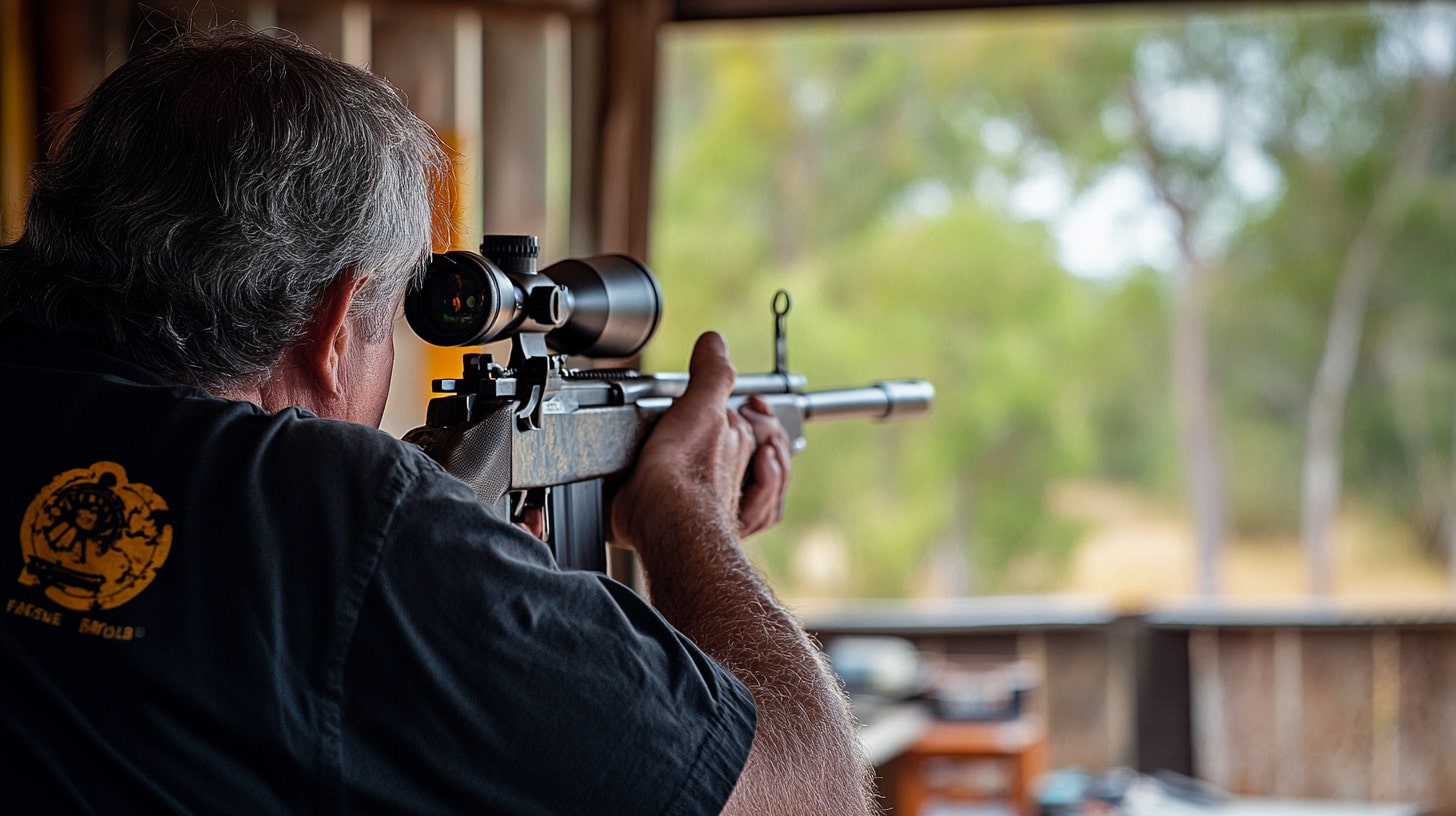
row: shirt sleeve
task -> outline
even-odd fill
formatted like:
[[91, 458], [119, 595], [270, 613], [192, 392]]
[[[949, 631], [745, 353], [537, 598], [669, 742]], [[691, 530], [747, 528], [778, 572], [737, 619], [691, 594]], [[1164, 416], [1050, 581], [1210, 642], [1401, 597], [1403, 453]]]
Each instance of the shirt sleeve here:
[[342, 778], [349, 812], [553, 814], [719, 814], [747, 757], [757, 717], [750, 693], [739, 681], [680, 634], [634, 593], [603, 575], [558, 570], [544, 544], [494, 517], [459, 482], [426, 468], [397, 506], [371, 583], [363, 598], [343, 671]]

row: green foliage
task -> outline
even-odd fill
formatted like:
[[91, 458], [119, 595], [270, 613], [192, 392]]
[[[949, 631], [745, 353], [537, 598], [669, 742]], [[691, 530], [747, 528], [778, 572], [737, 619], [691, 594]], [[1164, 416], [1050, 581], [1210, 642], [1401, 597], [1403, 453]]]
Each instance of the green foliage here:
[[1172, 418], [1164, 398], [1171, 375], [1166, 351], [1170, 328], [1166, 316], [1169, 282], [1165, 275], [1143, 267], [1117, 282], [1100, 285], [1091, 330], [1083, 342], [1089, 351], [1085, 378], [1096, 456], [1090, 471], [1115, 482], [1140, 485], [1155, 492], [1172, 492], [1179, 478], [1173, 466]]
[[[1169, 394], [1170, 302], [1181, 279], [1176, 265], [1137, 266], [1102, 281], [1068, 275], [1052, 227], [1083, 194], [1114, 175], [1158, 173], [1193, 227], [1194, 250], [1214, 271], [1207, 309], [1233, 521], [1242, 532], [1291, 534], [1297, 529], [1306, 415], [1338, 278], [1378, 196], [1400, 196], [1389, 223], [1379, 224], [1382, 251], [1345, 436], [1347, 489], [1435, 529], [1448, 494], [1456, 407], [1456, 240], [1452, 126], [1446, 121], [1432, 174], [1413, 189], [1387, 189], [1423, 83], [1453, 81], [1418, 45], [1428, 24], [1452, 32], [1449, 7], [1353, 6], [1319, 12], [999, 12], [857, 28], [844, 22], [696, 30], [668, 39], [652, 258], [669, 306], [648, 367], [680, 370], [695, 334], [710, 327], [726, 334], [741, 372], [771, 365], [773, 292], [791, 290], [790, 363], [818, 388], [842, 387], [898, 375], [931, 378], [939, 393], [932, 417], [903, 425], [809, 426], [809, 451], [798, 459], [785, 522], [754, 545], [757, 559], [787, 594], [896, 595], [1055, 589], [1078, 531], [1048, 504], [1049, 487], [1063, 479], [1104, 479], [1175, 497], [1182, 489]], [[1037, 197], [1028, 216], [1024, 180], [1051, 177], [1065, 192]], [[1213, 127], [1183, 114], [1213, 110]]]

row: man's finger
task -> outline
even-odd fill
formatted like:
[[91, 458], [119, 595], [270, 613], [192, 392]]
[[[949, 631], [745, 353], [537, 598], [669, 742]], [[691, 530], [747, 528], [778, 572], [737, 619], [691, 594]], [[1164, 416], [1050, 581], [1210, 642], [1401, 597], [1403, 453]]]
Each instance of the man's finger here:
[[745, 535], [759, 531], [771, 525], [778, 512], [782, 482], [781, 469], [771, 445], [759, 449], [754, 455], [750, 479], [745, 488], [740, 508], [740, 525]]
[[678, 401], [694, 408], [720, 410], [731, 393], [736, 379], [736, 372], [729, 358], [725, 340], [716, 332], [706, 332], [698, 338], [692, 353], [689, 366], [689, 379], [686, 389]]

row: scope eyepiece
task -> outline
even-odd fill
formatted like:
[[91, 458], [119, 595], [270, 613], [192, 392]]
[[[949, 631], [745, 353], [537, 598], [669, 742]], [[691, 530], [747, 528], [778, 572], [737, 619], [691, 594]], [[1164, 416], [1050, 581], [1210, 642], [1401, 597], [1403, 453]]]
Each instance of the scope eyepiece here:
[[408, 293], [405, 302], [405, 317], [417, 336], [434, 345], [451, 346], [487, 343], [509, 332], [514, 310], [514, 286], [505, 274], [483, 257], [469, 252], [454, 251], [443, 254], [433, 253], [420, 286]]
[[528, 332], [544, 333], [547, 345], [559, 353], [599, 357], [629, 357], [643, 349], [660, 323], [663, 298], [655, 277], [646, 266], [622, 254], [560, 261], [535, 274], [524, 265], [508, 264], [508, 272], [480, 254], [460, 251], [432, 255], [421, 285], [406, 296], [405, 316], [418, 337], [439, 346], [481, 345]]

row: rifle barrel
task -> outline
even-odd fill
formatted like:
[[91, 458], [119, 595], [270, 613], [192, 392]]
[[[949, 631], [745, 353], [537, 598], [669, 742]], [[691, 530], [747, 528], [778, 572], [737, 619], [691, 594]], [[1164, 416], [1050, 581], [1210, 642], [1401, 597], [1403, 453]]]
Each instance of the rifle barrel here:
[[864, 418], [879, 419], [899, 419], [922, 415], [928, 412], [934, 397], [934, 386], [926, 380], [898, 380], [881, 382], [864, 387], [809, 392], [802, 394], [801, 408], [805, 420], [827, 420]]

